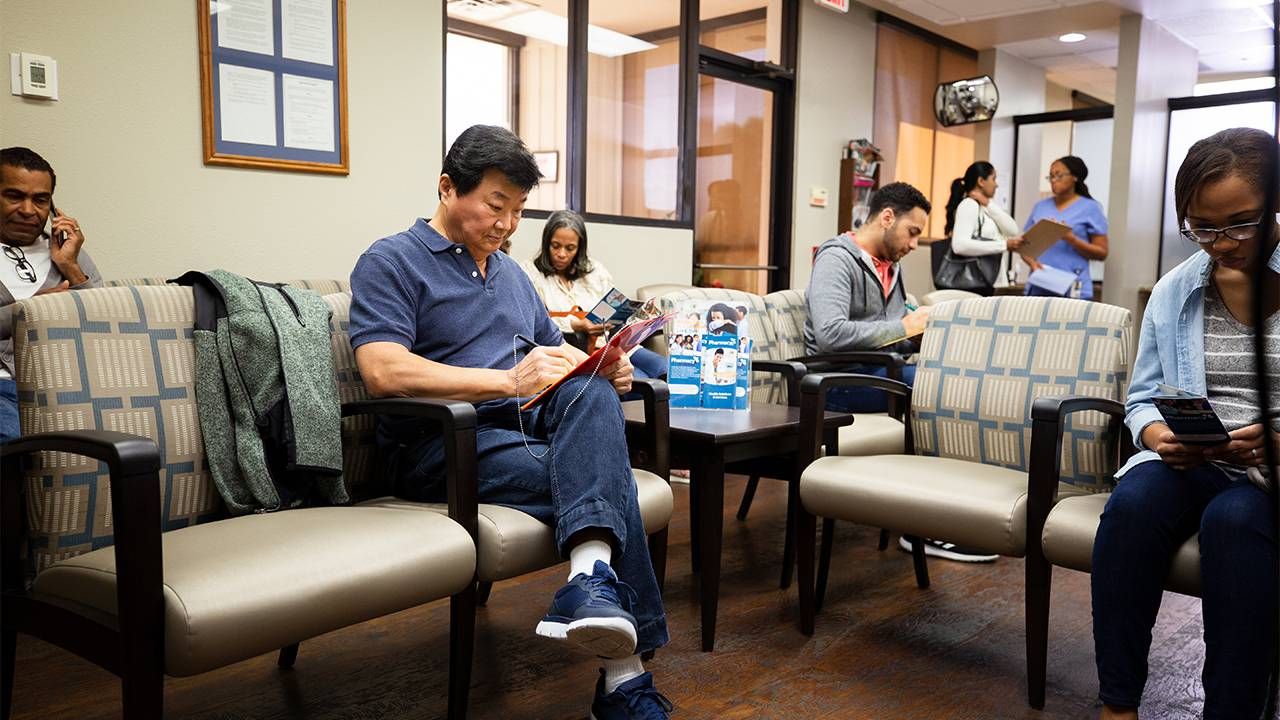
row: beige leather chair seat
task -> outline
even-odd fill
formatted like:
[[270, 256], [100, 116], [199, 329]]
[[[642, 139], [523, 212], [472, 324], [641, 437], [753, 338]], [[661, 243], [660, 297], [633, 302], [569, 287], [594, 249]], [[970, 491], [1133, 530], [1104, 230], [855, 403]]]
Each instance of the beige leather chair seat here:
[[[478, 559], [477, 576], [480, 581], [492, 582], [510, 578], [557, 564], [564, 560], [557, 550], [553, 528], [522, 512], [500, 505], [480, 504], [478, 510]], [[673, 512], [673, 497], [669, 484], [657, 475], [640, 469], [633, 469], [641, 513], [647, 535], [667, 527]], [[402, 507], [431, 510], [437, 513], [447, 513], [447, 504], [420, 504], [388, 497], [369, 501], [363, 506], [386, 507]]]
[[[1094, 542], [1101, 515], [1109, 498], [1109, 493], [1062, 499], [1048, 515], [1042, 538], [1045, 557], [1054, 565], [1090, 573]], [[1166, 584], [1167, 589], [1189, 595], [1200, 596], [1200, 553], [1197, 534], [1183, 544], [1175, 555]]]
[[846, 456], [887, 455], [904, 453], [905, 443], [905, 431], [903, 423], [885, 414], [856, 414], [854, 424], [838, 429], [838, 445], [839, 455]]
[[[458, 593], [472, 580], [475, 566], [474, 544], [464, 529], [444, 515], [395, 508], [358, 506], [312, 508], [242, 516], [163, 533], [165, 652], [165, 673], [175, 676], [193, 675], [271, 651], [343, 627]], [[114, 548], [108, 547], [58, 562], [37, 575], [33, 590], [38, 594], [56, 597], [115, 615], [117, 602]]]
[[[1026, 507], [1028, 480], [1025, 472], [954, 459], [911, 455], [890, 455], [859, 457], [820, 457], [803, 472], [799, 491], [805, 508], [812, 514], [936, 538], [1005, 555], [1020, 557], [1025, 554]], [[1074, 487], [1062, 485], [1061, 494], [1078, 494]]]

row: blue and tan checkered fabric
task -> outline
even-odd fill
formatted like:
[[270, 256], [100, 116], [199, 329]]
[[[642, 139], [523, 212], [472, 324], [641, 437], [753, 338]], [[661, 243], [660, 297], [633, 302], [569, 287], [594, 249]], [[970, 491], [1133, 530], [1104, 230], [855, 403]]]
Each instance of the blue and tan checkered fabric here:
[[104, 280], [103, 287], [120, 287], [143, 286], [157, 286], [167, 284], [168, 279], [163, 277], [139, 277], [135, 278], [127, 278], [108, 280]]
[[286, 284], [296, 287], [312, 290], [323, 296], [338, 293], [349, 292], [350, 288], [349, 281], [344, 279], [300, 279], [282, 281]]
[[[168, 530], [224, 517], [224, 509], [206, 466], [194, 391], [193, 296], [190, 287], [166, 285], [121, 287], [45, 295], [20, 302], [14, 332], [21, 425], [24, 433], [58, 430], [103, 429], [136, 434], [153, 439], [161, 449], [162, 524]], [[107, 467], [81, 456], [47, 452], [32, 463], [26, 476], [29, 551], [37, 571], [56, 561], [113, 544]], [[372, 416], [343, 421], [344, 473], [354, 497], [362, 499], [379, 491]], [[347, 336], [350, 293], [340, 293], [324, 298], [333, 310], [331, 338], [342, 401], [367, 398]]]
[[[1123, 401], [1129, 379], [1128, 356], [1131, 312], [1124, 308], [1078, 300], [1031, 297], [998, 297], [946, 302], [933, 306], [920, 354], [913, 395], [912, 424], [916, 453], [973, 461], [1026, 471], [1029, 460], [1032, 402], [1040, 396], [1085, 395]], [[1096, 492], [1111, 486], [1117, 437], [1108, 434], [1107, 417], [1092, 411], [1071, 416], [1063, 439], [1062, 481]]]
[[[668, 293], [659, 297], [659, 305], [664, 312], [678, 311], [686, 302], [717, 301], [732, 305], [746, 305], [748, 312], [748, 321], [753, 343], [752, 360], [781, 360], [786, 358], [779, 351], [772, 322], [770, 320], [764, 300], [761, 296], [742, 291], [716, 288], [689, 288]], [[785, 381], [777, 374], [753, 372], [751, 403], [785, 403]], [[669, 337], [672, 329], [669, 325], [665, 330]]]
[[[370, 414], [343, 419], [342, 434], [344, 450], [344, 476], [347, 480], [349, 492], [355, 502], [388, 493], [390, 489], [384, 482], [379, 470], [375, 434], [375, 418]], [[368, 399], [368, 394], [357, 367], [349, 337], [351, 292], [340, 292], [328, 295], [323, 298], [331, 309], [331, 339], [340, 401], [346, 403]]]
[[[205, 462], [194, 392], [193, 300], [191, 288], [175, 286], [133, 286], [45, 295], [20, 302], [14, 331], [20, 418], [24, 433], [63, 430], [98, 429], [130, 433], [153, 439], [161, 450], [162, 523], [169, 530], [220, 517], [223, 509]], [[25, 478], [30, 555], [38, 571], [58, 560], [112, 544], [113, 534], [110, 511], [109, 480], [105, 465], [81, 456], [47, 452], [32, 463]]]
[[804, 338], [804, 329], [807, 311], [805, 291], [788, 289], [767, 294], [764, 299], [769, 316], [774, 328], [780, 357], [784, 359], [798, 358], [807, 354]]

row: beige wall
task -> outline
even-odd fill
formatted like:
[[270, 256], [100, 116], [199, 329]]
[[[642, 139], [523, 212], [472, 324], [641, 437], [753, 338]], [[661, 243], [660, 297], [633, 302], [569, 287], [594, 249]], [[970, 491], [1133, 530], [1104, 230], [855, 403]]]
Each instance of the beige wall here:
[[1168, 119], [1167, 98], [1191, 95], [1197, 77], [1198, 57], [1196, 50], [1158, 25], [1138, 15], [1126, 15], [1121, 21], [1112, 157], [1109, 221], [1109, 254], [1105, 264], [1107, 281], [1103, 296], [1106, 302], [1135, 310], [1134, 326], [1139, 328], [1138, 289], [1155, 283], [1161, 233], [1159, 213], [1163, 203]]
[[[876, 28], [873, 11], [853, 2], [849, 13], [842, 15], [805, 1], [801, 6], [797, 77], [797, 104], [795, 160], [795, 191], [791, 282], [792, 288], [801, 289], [807, 286], [812, 268], [812, 248], [837, 234], [839, 179], [838, 173], [842, 147], [851, 139], [871, 136], [873, 116], [872, 107], [875, 80]], [[824, 208], [810, 207], [810, 189], [816, 186], [829, 190], [828, 206]]]
[[187, 269], [221, 267], [263, 278], [346, 277], [359, 253], [377, 238], [399, 230], [433, 209], [441, 152], [441, 10], [439, 1], [399, 0], [347, 3], [350, 176], [343, 177], [203, 166], [195, 3], [188, 1], [0, 0], [0, 51], [51, 54], [59, 63], [61, 101], [39, 102], [5, 94], [0, 99], [0, 143], [28, 145], [46, 157], [59, 175], [56, 202], [83, 222], [89, 250], [106, 277], [177, 274]]
[[[636, 288], [645, 285], [661, 283], [690, 284], [692, 279], [693, 235], [691, 230], [620, 225], [589, 222], [587, 226], [590, 258], [601, 262], [610, 272], [618, 289], [634, 297]], [[519, 260], [531, 258], [538, 252], [545, 220], [528, 218], [523, 220], [512, 238], [511, 255]]]

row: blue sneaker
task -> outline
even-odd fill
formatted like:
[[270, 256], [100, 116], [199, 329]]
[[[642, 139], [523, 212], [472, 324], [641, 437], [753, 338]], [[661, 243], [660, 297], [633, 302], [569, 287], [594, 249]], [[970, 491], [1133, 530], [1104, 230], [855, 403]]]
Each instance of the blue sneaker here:
[[641, 676], [622, 683], [614, 692], [604, 695], [604, 670], [597, 684], [595, 699], [591, 708], [591, 720], [667, 720], [673, 708], [672, 703], [653, 687], [652, 673], [646, 672]]
[[633, 655], [638, 641], [635, 617], [623, 606], [619, 591], [626, 595], [628, 608], [635, 602], [635, 594], [628, 585], [619, 581], [611, 566], [596, 560], [591, 576], [580, 572], [556, 593], [548, 613], [537, 626], [536, 633], [541, 636], [572, 641], [601, 657], [615, 659]]

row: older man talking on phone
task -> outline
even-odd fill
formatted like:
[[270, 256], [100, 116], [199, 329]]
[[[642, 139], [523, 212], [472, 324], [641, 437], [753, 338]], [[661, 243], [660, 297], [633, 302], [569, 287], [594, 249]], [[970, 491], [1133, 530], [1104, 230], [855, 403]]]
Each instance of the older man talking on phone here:
[[[0, 442], [18, 437], [20, 433], [17, 405], [12, 334], [13, 314], [16, 301], [41, 294], [101, 286], [100, 274], [83, 248], [85, 237], [76, 219], [56, 211], [53, 201], [56, 176], [51, 166], [40, 155], [25, 147], [0, 148], [0, 237], [4, 258], [0, 265]], [[52, 224], [45, 230], [52, 213]]]

